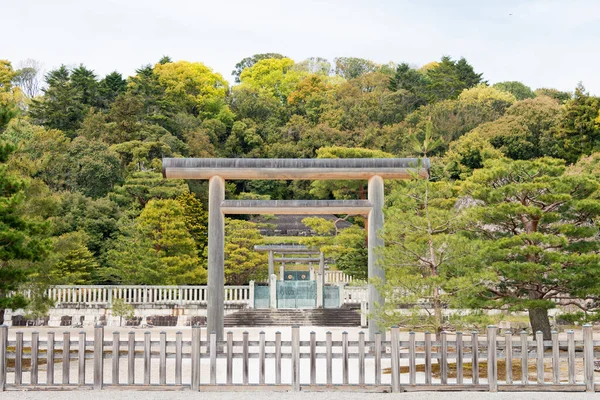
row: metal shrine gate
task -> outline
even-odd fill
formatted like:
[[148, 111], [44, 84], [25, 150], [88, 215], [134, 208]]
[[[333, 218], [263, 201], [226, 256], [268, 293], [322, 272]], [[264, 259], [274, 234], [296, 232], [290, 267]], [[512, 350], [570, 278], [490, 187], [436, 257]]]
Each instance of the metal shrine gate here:
[[277, 308], [316, 308], [317, 288], [317, 281], [277, 281], [276, 287], [277, 293]]
[[[299, 309], [316, 308], [317, 289], [317, 285], [316, 281], [277, 281], [276, 286], [276, 308], [281, 309]], [[340, 308], [340, 290], [338, 286], [328, 285], [323, 287], [323, 308]], [[259, 309], [270, 308], [270, 290], [269, 286], [256, 285], [254, 289], [254, 308]]]

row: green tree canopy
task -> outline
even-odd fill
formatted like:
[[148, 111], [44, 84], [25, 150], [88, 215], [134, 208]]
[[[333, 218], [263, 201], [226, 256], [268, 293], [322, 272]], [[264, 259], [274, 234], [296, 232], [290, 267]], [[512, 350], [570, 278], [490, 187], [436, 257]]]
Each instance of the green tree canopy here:
[[518, 81], [507, 81], [505, 82], [499, 82], [493, 85], [494, 88], [510, 93], [515, 96], [516, 100], [523, 100], [536, 97], [531, 88]]

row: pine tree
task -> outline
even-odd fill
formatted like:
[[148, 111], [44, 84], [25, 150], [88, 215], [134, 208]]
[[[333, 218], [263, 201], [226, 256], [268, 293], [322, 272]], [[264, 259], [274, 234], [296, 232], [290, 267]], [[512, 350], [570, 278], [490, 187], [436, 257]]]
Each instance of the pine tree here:
[[530, 161], [515, 161], [507, 159], [490, 159], [464, 183], [464, 192], [482, 203], [469, 209], [471, 225], [470, 230], [482, 238], [479, 267], [494, 277], [482, 282], [487, 288], [479, 297], [479, 306], [493, 309], [528, 310], [532, 330], [544, 332], [544, 339], [550, 339], [551, 331], [547, 310], [556, 306], [555, 300], [565, 301], [585, 309], [590, 305], [580, 300], [600, 295], [600, 244], [597, 240], [598, 228], [595, 222], [600, 214], [600, 203], [594, 194], [598, 189], [598, 181], [586, 174], [567, 174], [564, 160], [541, 158]]
[[20, 260], [27, 261], [39, 261], [47, 255], [50, 243], [45, 237], [48, 226], [44, 223], [25, 216], [21, 211], [21, 207], [24, 201], [24, 192], [26, 188], [26, 181], [10, 173], [6, 161], [13, 150], [12, 146], [0, 142], [0, 324], [3, 318], [5, 308], [20, 308], [26, 304], [22, 296], [9, 296], [10, 293], [17, 290], [27, 279], [28, 272], [22, 264], [15, 262]]

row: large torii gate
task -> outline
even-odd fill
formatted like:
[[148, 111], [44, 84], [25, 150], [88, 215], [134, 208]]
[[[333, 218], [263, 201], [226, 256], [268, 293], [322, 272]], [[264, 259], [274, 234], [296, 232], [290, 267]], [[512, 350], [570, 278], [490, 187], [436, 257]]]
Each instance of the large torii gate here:
[[[376, 248], [383, 245], [383, 240], [377, 235], [383, 227], [384, 179], [408, 179], [414, 176], [429, 178], [429, 159], [409, 158], [316, 159], [229, 159], [163, 158], [163, 176], [168, 179], [209, 179], [208, 264], [208, 281], [207, 326], [209, 332], [216, 332], [220, 341], [224, 335], [224, 214], [368, 214], [368, 277], [385, 279], [385, 273], [379, 262]], [[368, 180], [368, 200], [225, 200], [225, 180]], [[384, 300], [373, 285], [369, 283], [368, 294], [368, 301], [371, 311], [375, 304], [383, 305]], [[369, 324], [369, 335], [371, 339], [379, 329], [376, 322], [371, 320]]]

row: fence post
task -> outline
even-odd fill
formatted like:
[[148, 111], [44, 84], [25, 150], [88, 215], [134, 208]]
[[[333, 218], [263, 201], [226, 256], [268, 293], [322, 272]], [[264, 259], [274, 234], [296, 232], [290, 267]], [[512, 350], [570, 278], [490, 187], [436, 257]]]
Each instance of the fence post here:
[[380, 332], [375, 333], [375, 345], [374, 349], [375, 355], [375, 384], [380, 386], [381, 382], [381, 368], [382, 346], [382, 336]]
[[544, 354], [543, 333], [540, 331], [536, 331], [536, 360], [537, 384], [544, 384]]
[[528, 344], [527, 333], [524, 329], [520, 334], [521, 342], [521, 384], [528, 384]]
[[55, 332], [48, 332], [47, 337], [46, 369], [46, 385], [54, 385], [54, 361], [55, 355], [54, 351], [55, 343]]
[[38, 360], [39, 352], [39, 334], [37, 331], [33, 331], [31, 338], [31, 376], [30, 380], [32, 385], [38, 385], [38, 376], [39, 358]]
[[210, 359], [210, 381], [211, 385], [216, 385], [216, 381], [217, 365], [216, 366], [217, 358], [217, 336], [215, 331], [210, 333], [209, 353]]
[[128, 385], [135, 385], [135, 333], [136, 332], [132, 331], [128, 333], [128, 352], [127, 356], [128, 370]]
[[229, 331], [227, 334], [227, 343], [226, 358], [227, 362], [226, 369], [226, 376], [227, 374], [226, 381], [229, 386], [233, 383], [233, 332]]
[[316, 382], [316, 334], [313, 330], [311, 333], [310, 331], [310, 384], [315, 386]]
[[191, 389], [194, 391], [199, 391], [200, 387], [200, 347], [201, 331], [199, 326], [196, 325], [192, 327], [191, 359], [191, 375], [192, 373], [191, 382]]
[[497, 333], [496, 328], [493, 324], [487, 327], [487, 350], [488, 374], [489, 392], [498, 392], [497, 373], [497, 348], [496, 335]]
[[365, 335], [363, 331], [359, 332], [359, 344], [358, 349], [359, 355], [358, 353], [359, 361], [359, 385], [364, 386], [365, 384]]
[[586, 392], [594, 392], [595, 388], [594, 381], [594, 351], [593, 344], [592, 327], [589, 323], [583, 326], [584, 352], [584, 379], [586, 388]]
[[569, 384], [575, 384], [575, 351], [574, 330], [567, 330], [568, 346], [568, 380]]
[[120, 333], [116, 331], [113, 332], [112, 355], [112, 385], [119, 385], [119, 366], [120, 354], [119, 355], [120, 348]]
[[456, 375], [456, 382], [459, 386], [463, 384], [463, 375], [464, 369], [463, 365], [464, 357], [464, 351], [463, 332], [457, 332], [456, 335]]
[[249, 291], [248, 308], [254, 308], [255, 290], [255, 281], [253, 280], [252, 279], [249, 283]]
[[281, 360], [281, 332], [277, 331], [275, 334], [275, 384], [277, 385], [281, 384], [281, 371], [282, 367]]
[[292, 327], [292, 383], [293, 391], [300, 391], [300, 351], [299, 328], [298, 324]]
[[167, 358], [167, 333], [163, 331], [160, 334], [159, 364], [160, 362], [159, 369], [159, 385], [166, 385]]
[[243, 356], [243, 363], [242, 367], [243, 373], [243, 382], [244, 386], [249, 384], [249, 334], [246, 330], [244, 333], [243, 331], [243, 344], [242, 348]]
[[104, 362], [103, 358], [104, 330], [103, 326], [96, 325], [94, 329], [94, 368], [93, 372], [94, 380], [93, 388], [96, 390], [101, 390], [103, 387], [103, 372]]
[[70, 334], [68, 331], [63, 333], [63, 352], [62, 356], [63, 360], [62, 359], [63, 364], [62, 369], [63, 374], [62, 379], [62, 384], [70, 384]]
[[410, 331], [409, 334], [409, 384], [414, 386], [416, 383], [416, 336], [414, 331]]
[[560, 355], [559, 342], [558, 333], [555, 329], [552, 333], [552, 359], [553, 381], [554, 384], [560, 384]]
[[506, 384], [511, 385], [512, 383], [513, 367], [512, 356], [513, 358], [512, 339], [512, 334], [510, 330], [506, 330], [505, 333], [505, 356], [506, 378]]
[[348, 334], [345, 330], [342, 334], [342, 376], [343, 382], [344, 386], [349, 384], [349, 361], [348, 338]]
[[326, 334], [326, 373], [327, 385], [332, 385], [333, 380], [332, 377], [332, 359], [333, 355], [332, 348], [332, 334], [329, 330]]
[[15, 385], [22, 385], [22, 376], [23, 370], [22, 372], [23, 356], [23, 332], [16, 332], [15, 360], [14, 369], [14, 381]]
[[472, 356], [472, 383], [476, 385], [479, 384], [479, 348], [478, 350], [479, 345], [478, 332], [473, 330], [471, 334]]
[[392, 392], [396, 393], [400, 391], [399, 373], [399, 326], [392, 326], [391, 331], [391, 380]]
[[426, 331], [424, 335], [425, 347], [425, 385], [432, 385], [432, 354], [431, 333]]
[[261, 331], [259, 334], [259, 384], [264, 385], [265, 383], [265, 371], [266, 347], [265, 332]]
[[147, 330], [144, 334], [144, 349], [143, 353], [144, 363], [144, 385], [151, 385], [151, 365], [152, 361], [151, 354], [151, 332]]
[[448, 385], [448, 351], [447, 336], [447, 332], [443, 331], [440, 334], [440, 338], [441, 346], [437, 348], [440, 349], [439, 364], [440, 362], [440, 379], [442, 385]]
[[8, 326], [2, 324], [0, 327], [0, 391], [5, 391], [6, 386], [7, 368], [7, 360], [8, 330]]

